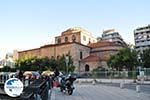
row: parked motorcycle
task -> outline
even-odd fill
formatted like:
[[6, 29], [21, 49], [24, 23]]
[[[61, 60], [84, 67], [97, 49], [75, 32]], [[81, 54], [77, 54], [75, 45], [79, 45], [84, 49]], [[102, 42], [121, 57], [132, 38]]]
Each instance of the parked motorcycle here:
[[74, 89], [75, 89], [73, 85], [73, 83], [76, 79], [77, 78], [70, 75], [66, 76], [68, 77], [63, 76], [61, 77], [60, 86], [60, 91], [62, 92], [69, 93], [67, 94], [72, 95]]

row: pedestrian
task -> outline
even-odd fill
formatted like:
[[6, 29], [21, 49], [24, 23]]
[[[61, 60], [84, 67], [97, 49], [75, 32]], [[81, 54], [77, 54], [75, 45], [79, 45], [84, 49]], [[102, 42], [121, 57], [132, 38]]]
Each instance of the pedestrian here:
[[59, 71], [57, 67], [56, 66], [54, 73], [55, 78], [56, 77], [59, 76]]
[[19, 71], [18, 77], [22, 82], [23, 76], [23, 72], [21, 71]]

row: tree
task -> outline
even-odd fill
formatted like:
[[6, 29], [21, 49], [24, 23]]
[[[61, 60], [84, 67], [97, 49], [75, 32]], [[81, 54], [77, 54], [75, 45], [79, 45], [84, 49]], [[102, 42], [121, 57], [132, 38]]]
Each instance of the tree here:
[[108, 61], [107, 63], [108, 65], [109, 66], [113, 68], [115, 68], [119, 70], [122, 70], [124, 67], [129, 70], [133, 70], [135, 67], [136, 66], [138, 65], [137, 56], [137, 52], [134, 50], [129, 49], [131, 48], [123, 48], [125, 49], [121, 49], [116, 55], [112, 55]]
[[2, 69], [3, 72], [7, 72], [11, 71], [11, 68], [8, 66], [4, 66]]
[[[39, 57], [40, 58], [36, 57], [29, 57], [21, 58], [17, 60], [16, 61], [16, 65], [17, 69], [19, 69], [25, 71], [30, 70], [34, 71], [38, 70], [43, 71], [49, 69], [53, 71], [54, 71], [56, 67], [61, 71], [64, 72], [66, 72], [66, 68], [65, 55], [64, 55], [60, 56], [60, 57], [56, 59], [53, 57], [50, 58], [46, 57], [41, 57], [43, 58]], [[69, 57], [68, 70], [72, 72], [74, 71], [75, 67], [73, 66], [73, 62], [72, 58], [69, 53], [67, 54]]]
[[49, 61], [50, 63], [49, 58], [45, 57], [44, 58], [30, 57], [24, 57], [26, 58], [21, 58], [16, 61], [16, 67], [19, 69], [24, 71], [31, 70], [35, 71], [38, 70], [43, 71], [41, 70], [46, 70], [46, 67], [44, 66], [49, 66]]
[[137, 58], [138, 52], [134, 51], [136, 50], [131, 50], [130, 48], [127, 48], [120, 50], [120, 52], [119, 52], [121, 56], [122, 54], [122, 59], [121, 57], [122, 61], [123, 62], [121, 62], [123, 66], [124, 66], [128, 69], [131, 70], [135, 69], [133, 68], [138, 65], [138, 61]]
[[[59, 70], [63, 72], [67, 72], [67, 67], [68, 67], [68, 72], [73, 72], [75, 68], [75, 66], [73, 64], [73, 60], [69, 52], [68, 54], [60, 56], [57, 60], [58, 64], [58, 66]], [[67, 65], [66, 67], [65, 57], [68, 56], [69, 58], [68, 66]]]
[[145, 49], [141, 55], [142, 62], [143, 64], [142, 65], [147, 68], [150, 68], [150, 49], [146, 49], [146, 51]]
[[68, 55], [69, 57], [68, 70], [69, 72], [73, 72], [75, 68], [75, 66], [73, 64], [73, 59], [71, 55], [70, 56], [70, 52]]
[[113, 69], [118, 69], [116, 70], [123, 69], [120, 67], [122, 67], [121, 63], [121, 59], [120, 59], [119, 55], [111, 55], [110, 59], [107, 61], [108, 66], [112, 68]]
[[55, 70], [56, 67], [58, 67], [58, 63], [59, 61], [53, 57], [51, 57], [49, 64], [50, 65], [49, 68], [52, 68], [50, 69]]

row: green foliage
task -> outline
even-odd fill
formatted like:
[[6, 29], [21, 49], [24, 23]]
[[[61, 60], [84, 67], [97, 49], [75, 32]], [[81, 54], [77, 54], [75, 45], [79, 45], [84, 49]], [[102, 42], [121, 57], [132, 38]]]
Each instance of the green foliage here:
[[48, 58], [44, 58], [30, 57], [24, 57], [26, 58], [21, 58], [16, 61], [16, 65], [17, 69], [19, 69], [25, 71], [30, 70], [34, 71], [39, 70], [44, 70], [44, 69], [47, 64], [48, 61], [49, 63], [49, 59]]
[[105, 77], [106, 75], [105, 71], [106, 72], [108, 72], [108, 69], [99, 67], [97, 68], [92, 70], [92, 76], [93, 78], [100, 77]]
[[[58, 65], [58, 69], [63, 72], [67, 72], [67, 68], [68, 66], [68, 72], [73, 72], [75, 68], [75, 66], [73, 66], [73, 60], [71, 56], [70, 57], [70, 53], [66, 54], [68, 55], [63, 55], [59, 58], [57, 60]], [[65, 57], [68, 56], [69, 58], [69, 60], [68, 65], [67, 65], [65, 59], [66, 61]]]
[[116, 55], [112, 55], [108, 61], [107, 63], [109, 67], [110, 67], [114, 68], [118, 70], [122, 70], [123, 68], [124, 67], [129, 70], [133, 70], [135, 66], [137, 66], [138, 63], [137, 58], [137, 52], [134, 50], [129, 49], [131, 48], [123, 48], [125, 49], [121, 49]]
[[[66, 55], [63, 55], [61, 56], [56, 59], [53, 57], [49, 58], [47, 57], [41, 58], [33, 57], [29, 57], [21, 58], [16, 61], [16, 65], [17, 69], [19, 69], [25, 71], [29, 70], [34, 71], [38, 70], [42, 71], [50, 69], [48, 70], [55, 70], [56, 66], [60, 71], [65, 72], [66, 72], [66, 65], [65, 59]], [[69, 58], [68, 66], [67, 67], [68, 67], [68, 71], [71, 72], [73, 72], [75, 68], [73, 65], [73, 61], [71, 55], [70, 57], [70, 53], [67, 54], [67, 55]]]
[[11, 68], [10, 72], [16, 72], [16, 68]]
[[11, 68], [9, 66], [5, 66], [2, 68], [2, 72], [7, 72], [11, 71]]
[[58, 69], [62, 71], [62, 72], [66, 72], [66, 68], [65, 55], [62, 55], [61, 57], [57, 59], [58, 61]]
[[142, 62], [143, 62], [142, 65], [147, 68], [150, 68], [150, 49], [147, 49], [143, 51], [143, 54], [141, 54]]

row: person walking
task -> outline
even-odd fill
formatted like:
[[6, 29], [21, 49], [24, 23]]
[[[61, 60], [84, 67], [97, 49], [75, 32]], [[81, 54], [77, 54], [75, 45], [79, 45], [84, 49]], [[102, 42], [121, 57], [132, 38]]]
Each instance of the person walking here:
[[21, 71], [19, 71], [18, 77], [22, 82], [23, 76], [23, 72]]

